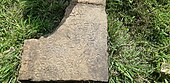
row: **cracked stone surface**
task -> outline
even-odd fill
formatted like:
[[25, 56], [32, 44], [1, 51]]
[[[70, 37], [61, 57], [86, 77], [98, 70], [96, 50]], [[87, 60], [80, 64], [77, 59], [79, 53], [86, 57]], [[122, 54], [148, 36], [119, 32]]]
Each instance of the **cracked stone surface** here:
[[[56, 31], [46, 38], [42, 37], [39, 39], [30, 39], [25, 41], [23, 51], [21, 63], [21, 67], [19, 73], [19, 80], [43, 81], [73, 80], [77, 81], [78, 80], [87, 80], [100, 81], [107, 82], [108, 80], [108, 66], [107, 59], [108, 61], [107, 46], [107, 16], [105, 10], [105, 0], [78, 0], [76, 4], [74, 0], [73, 0], [66, 10], [65, 16], [60, 24], [60, 25]], [[85, 1], [85, 3], [81, 2]]]

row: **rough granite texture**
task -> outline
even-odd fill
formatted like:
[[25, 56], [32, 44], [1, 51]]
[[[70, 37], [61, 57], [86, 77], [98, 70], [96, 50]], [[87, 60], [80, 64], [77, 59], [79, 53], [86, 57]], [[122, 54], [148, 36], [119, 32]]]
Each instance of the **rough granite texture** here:
[[[19, 80], [43, 81], [50, 81], [67, 80], [65, 81], [72, 80], [85, 80], [102, 81], [107, 82], [108, 80], [108, 66], [107, 59], [108, 61], [107, 46], [107, 16], [105, 10], [105, 6], [103, 5], [98, 5], [100, 4], [95, 5], [96, 2], [103, 3], [105, 3], [105, 0], [78, 0], [81, 1], [86, 1], [86, 3], [75, 3], [73, 0], [66, 10], [65, 16], [62, 21], [60, 25], [56, 31], [46, 38], [42, 37], [39, 39], [30, 39], [25, 41], [23, 51], [21, 63], [21, 67], [19, 73]], [[89, 4], [92, 2], [93, 2], [93, 4]]]

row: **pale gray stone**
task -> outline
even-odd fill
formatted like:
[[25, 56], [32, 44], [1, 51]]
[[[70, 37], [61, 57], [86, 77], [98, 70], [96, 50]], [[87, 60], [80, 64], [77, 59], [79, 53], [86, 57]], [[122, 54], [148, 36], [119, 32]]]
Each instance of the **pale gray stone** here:
[[87, 3], [91, 4], [104, 5], [106, 4], [106, 0], [72, 0], [80, 3]]
[[[90, 4], [82, 3], [76, 3], [72, 2], [68, 8], [66, 10], [65, 16], [62, 21], [60, 25], [56, 31], [46, 38], [42, 37], [39, 39], [30, 39], [25, 41], [24, 44], [22, 58], [21, 63], [21, 67], [19, 73], [19, 80], [44, 81], [73, 80], [77, 81], [84, 80], [102, 81], [107, 82], [108, 80], [108, 66], [107, 59], [108, 61], [107, 46], [107, 16], [105, 10], [105, 6], [101, 5]], [[93, 1], [94, 0], [89, 0], [89, 1]], [[79, 0], [82, 1], [84, 0]], [[101, 0], [104, 1], [106, 0]]]

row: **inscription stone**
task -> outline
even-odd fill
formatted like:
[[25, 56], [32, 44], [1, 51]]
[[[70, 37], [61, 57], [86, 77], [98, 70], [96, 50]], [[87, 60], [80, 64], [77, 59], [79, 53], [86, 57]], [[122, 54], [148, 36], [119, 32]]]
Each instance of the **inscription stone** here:
[[65, 16], [57, 30], [52, 34], [46, 38], [42, 37], [39, 39], [30, 39], [25, 41], [23, 51], [21, 63], [21, 67], [19, 73], [19, 80], [43, 81], [73, 80], [77, 81], [81, 80], [85, 80], [102, 81], [107, 82], [108, 80], [108, 66], [107, 59], [108, 61], [107, 46], [107, 16], [105, 10], [105, 0], [78, 0], [77, 2], [73, 0], [66, 10]]

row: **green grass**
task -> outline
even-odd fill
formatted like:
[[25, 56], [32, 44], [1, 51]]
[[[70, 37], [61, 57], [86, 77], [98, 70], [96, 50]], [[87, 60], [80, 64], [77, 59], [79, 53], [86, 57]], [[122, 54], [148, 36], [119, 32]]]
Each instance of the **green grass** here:
[[170, 1], [168, 0], [108, 0], [107, 3], [107, 9], [109, 25], [108, 29], [109, 37], [109, 52], [110, 56], [109, 57], [110, 61], [109, 65], [110, 65], [109, 71], [110, 69], [110, 78], [109, 82], [112, 83], [157, 83], [161, 82], [166, 83], [170, 82], [170, 77], [168, 74], [161, 72], [161, 65], [163, 62], [168, 63], [170, 62], [170, 7]]
[[[108, 14], [108, 28], [109, 38], [108, 42], [109, 50], [109, 73], [110, 77], [109, 79], [109, 83], [166, 83], [170, 82], [170, 76], [166, 73], [161, 72], [161, 67], [162, 63], [170, 63], [170, 0], [107, 0], [107, 8], [106, 10]], [[20, 59], [22, 51], [22, 47], [25, 39], [38, 38], [43, 35], [51, 33], [59, 23], [63, 17], [65, 10], [69, 3], [68, 0], [0, 0], [0, 83], [14, 83], [18, 82], [18, 71], [20, 64]]]

